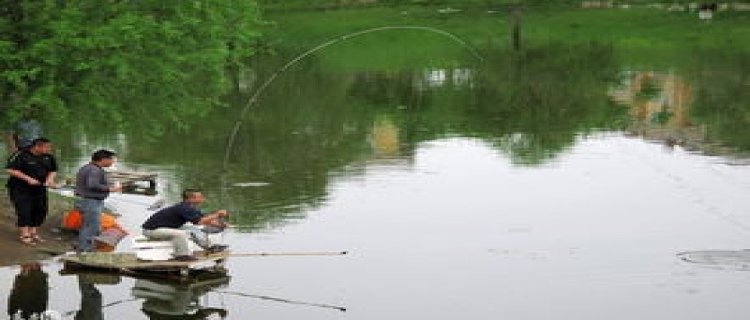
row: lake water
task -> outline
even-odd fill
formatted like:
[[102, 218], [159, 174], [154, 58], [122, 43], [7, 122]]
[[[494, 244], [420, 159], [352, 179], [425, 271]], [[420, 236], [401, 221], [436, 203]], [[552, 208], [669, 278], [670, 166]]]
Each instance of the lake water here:
[[[175, 202], [184, 187], [201, 187], [209, 198], [206, 209], [228, 208], [237, 227], [222, 237], [234, 252], [348, 252], [344, 255], [241, 257], [228, 259], [229, 278], [179, 285], [136, 279], [62, 275], [59, 262], [43, 261], [42, 273], [15, 267], [0, 268], [0, 286], [23, 288], [0, 292], [4, 301], [47, 301], [45, 308], [75, 319], [159, 319], [168, 317], [226, 319], [398, 319], [498, 319], [744, 319], [750, 310], [750, 259], [726, 259], [726, 253], [747, 249], [750, 238], [750, 170], [747, 154], [750, 139], [743, 122], [750, 99], [743, 56], [708, 66], [682, 61], [674, 68], [633, 67], [617, 59], [616, 49], [594, 44], [540, 46], [523, 57], [508, 58], [508, 51], [489, 51], [483, 63], [446, 42], [447, 51], [434, 54], [439, 58], [406, 68], [400, 59], [393, 68], [337, 67], [337, 59], [351, 47], [318, 53], [285, 71], [240, 120], [253, 88], [298, 51], [288, 48], [275, 58], [259, 58], [226, 108], [186, 122], [188, 131], [170, 125], [158, 136], [146, 129], [131, 131], [57, 129], [56, 123], [45, 123], [56, 144], [62, 176], [71, 176], [95, 148], [112, 148], [120, 154], [118, 169], [159, 173], [157, 197], [113, 194], [108, 204], [122, 215], [119, 222], [135, 233], [149, 213], [145, 208], [159, 199]], [[684, 261], [679, 253], [709, 250], [704, 260]], [[383, 36], [377, 46], [386, 46], [396, 35]], [[403, 59], [401, 51], [390, 58]]]

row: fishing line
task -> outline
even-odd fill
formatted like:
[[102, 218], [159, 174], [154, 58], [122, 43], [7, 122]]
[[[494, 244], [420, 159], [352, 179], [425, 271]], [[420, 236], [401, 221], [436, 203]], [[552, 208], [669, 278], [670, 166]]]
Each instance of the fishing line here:
[[331, 45], [360, 36], [376, 32], [394, 30], [418, 30], [436, 33], [445, 36], [467, 48], [468, 51], [481, 62], [485, 59], [479, 54], [477, 50], [456, 35], [443, 30], [432, 27], [405, 25], [399, 26], [390, 26], [376, 27], [351, 33], [329, 40], [314, 47], [292, 59], [271, 75], [255, 92], [249, 99], [247, 103], [241, 111], [239, 116], [232, 130], [225, 152], [223, 164], [224, 169], [226, 170], [230, 152], [235, 141], [237, 135], [242, 124], [242, 120], [249, 109], [255, 103], [262, 92], [281, 74], [289, 68], [306, 57]]
[[220, 290], [212, 290], [212, 291], [223, 294], [254, 298], [264, 300], [286, 303], [291, 304], [310, 306], [323, 308], [334, 309], [343, 312], [347, 311], [345, 307], [332, 305], [292, 300], [274, 297], [261, 295], [250, 294], [241, 292]]
[[[130, 298], [128, 299], [124, 299], [118, 300], [105, 304], [102, 305], [101, 308], [102, 309], [113, 306], [125, 303], [137, 301], [141, 298]], [[80, 309], [78, 310], [73, 310], [67, 311], [62, 314], [63, 317], [67, 317], [74, 316], [78, 311], [79, 313]]]

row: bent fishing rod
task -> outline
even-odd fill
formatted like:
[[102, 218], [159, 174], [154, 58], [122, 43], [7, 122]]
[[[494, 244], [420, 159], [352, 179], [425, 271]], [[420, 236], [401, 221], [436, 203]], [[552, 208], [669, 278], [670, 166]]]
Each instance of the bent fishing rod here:
[[226, 169], [229, 158], [230, 151], [234, 143], [243, 119], [245, 115], [252, 105], [254, 105], [260, 95], [278, 76], [297, 63], [308, 56], [327, 47], [349, 39], [376, 32], [394, 30], [418, 30], [436, 33], [447, 37], [467, 48], [468, 51], [481, 62], [485, 60], [478, 52], [478, 51], [456, 35], [440, 29], [432, 27], [407, 25], [398, 25], [396, 26], [388, 26], [376, 27], [351, 33], [331, 39], [302, 53], [289, 61], [271, 75], [255, 92], [248, 100], [247, 104], [243, 107], [230, 135], [225, 152], [223, 164], [224, 169]]

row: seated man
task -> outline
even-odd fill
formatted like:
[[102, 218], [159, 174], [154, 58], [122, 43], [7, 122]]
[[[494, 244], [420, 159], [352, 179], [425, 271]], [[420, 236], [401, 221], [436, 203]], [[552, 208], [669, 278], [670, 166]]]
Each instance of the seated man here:
[[193, 189], [186, 189], [182, 195], [183, 201], [170, 207], [162, 209], [155, 213], [142, 225], [143, 231], [143, 235], [150, 239], [157, 240], [168, 239], [173, 243], [175, 250], [175, 260], [182, 261], [192, 261], [197, 259], [190, 252], [188, 241], [190, 236], [200, 246], [210, 252], [218, 252], [224, 250], [227, 246], [219, 245], [211, 245], [207, 236], [203, 237], [192, 236], [190, 231], [181, 229], [188, 221], [196, 225], [200, 225], [218, 228], [223, 230], [227, 225], [224, 219], [229, 213], [225, 210], [220, 210], [204, 215], [197, 207], [206, 200], [201, 191]]

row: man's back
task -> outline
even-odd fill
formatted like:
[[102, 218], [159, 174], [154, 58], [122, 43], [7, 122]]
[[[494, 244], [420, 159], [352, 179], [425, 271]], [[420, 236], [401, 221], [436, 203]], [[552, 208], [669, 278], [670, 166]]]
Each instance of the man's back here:
[[197, 224], [203, 215], [198, 209], [186, 202], [182, 202], [160, 210], [152, 215], [142, 226], [144, 229], [151, 230], [162, 228], [174, 228], [174, 229], [182, 227], [185, 223], [189, 222]]

